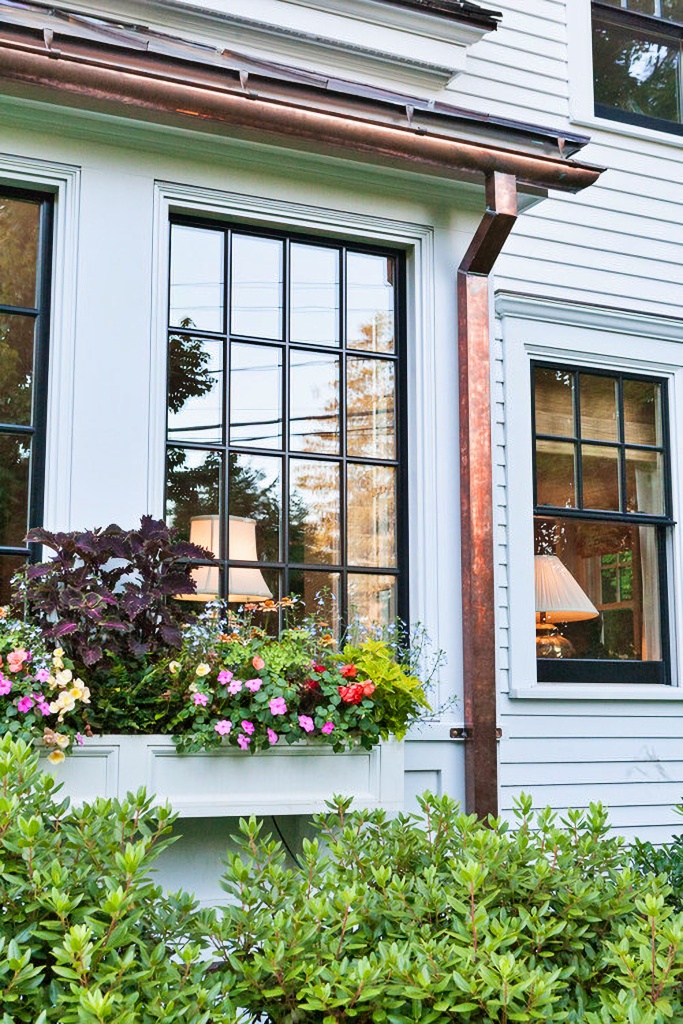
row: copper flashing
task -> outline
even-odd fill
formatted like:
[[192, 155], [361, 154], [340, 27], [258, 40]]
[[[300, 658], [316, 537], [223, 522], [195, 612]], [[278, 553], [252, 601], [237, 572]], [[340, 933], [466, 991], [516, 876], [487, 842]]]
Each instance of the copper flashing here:
[[498, 814], [498, 788], [495, 639], [495, 604], [490, 372], [490, 338], [489, 275], [517, 218], [517, 184], [513, 176], [494, 172], [486, 180], [486, 212], [457, 273], [459, 380], [462, 609], [466, 798], [467, 811], [483, 818]]
[[[602, 169], [560, 156], [561, 137], [556, 135], [557, 151], [551, 154], [531, 136], [528, 143], [542, 152], [529, 152], [453, 133], [453, 126], [446, 114], [436, 112], [416, 125], [413, 110], [398, 108], [373, 96], [361, 97], [332, 93], [298, 81], [262, 81], [220, 67], [54, 34], [48, 45], [37, 30], [14, 26], [0, 26], [0, 80], [21, 86], [21, 93], [63, 104], [215, 131], [219, 125], [257, 140], [302, 143], [320, 152], [335, 152], [343, 156], [366, 156], [378, 162], [447, 178], [468, 178], [480, 181], [494, 172], [513, 174], [520, 181], [536, 188], [577, 192], [596, 181]], [[479, 129], [485, 135], [493, 131], [493, 126], [483, 118]]]

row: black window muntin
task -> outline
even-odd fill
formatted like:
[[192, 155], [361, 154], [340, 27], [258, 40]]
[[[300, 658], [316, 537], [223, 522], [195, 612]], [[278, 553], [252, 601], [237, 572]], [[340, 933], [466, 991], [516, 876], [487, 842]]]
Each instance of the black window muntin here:
[[[42, 525], [44, 508], [48, 386], [54, 202], [53, 195], [22, 188], [3, 185], [0, 189], [0, 198], [24, 200], [39, 205], [39, 231], [36, 273], [36, 305], [27, 307], [0, 303], [0, 315], [20, 316], [34, 321], [33, 349], [33, 375], [30, 425], [23, 425], [0, 422], [0, 433], [17, 437], [24, 436], [31, 445], [29, 473], [29, 496], [27, 512], [28, 530]], [[17, 546], [0, 544], [0, 558], [23, 558], [35, 561], [41, 557], [41, 545], [27, 544]]]
[[[219, 332], [170, 325], [170, 278], [172, 230], [169, 234], [168, 267], [167, 339], [173, 334], [223, 341], [223, 418], [221, 443], [195, 442], [180, 443], [169, 440], [167, 407], [166, 451], [176, 448], [221, 452], [223, 463], [221, 505], [221, 550], [227, 551], [227, 511], [229, 507], [229, 457], [230, 453], [269, 457], [282, 455], [283, 474], [280, 486], [282, 515], [279, 561], [248, 562], [226, 558], [219, 559], [221, 597], [227, 597], [229, 567], [278, 571], [280, 580], [280, 597], [290, 594], [290, 573], [298, 571], [322, 571], [341, 575], [339, 620], [342, 627], [349, 622], [347, 575], [392, 576], [396, 578], [396, 601], [398, 617], [404, 622], [409, 622], [408, 445], [406, 325], [406, 259], [401, 250], [333, 239], [328, 236], [259, 228], [217, 218], [172, 214], [169, 224], [223, 232], [223, 330]], [[279, 346], [285, 356], [290, 349], [323, 354], [339, 353], [340, 455], [304, 453], [291, 447], [289, 406], [290, 384], [289, 360], [283, 357], [281, 386], [283, 437], [282, 449], [248, 447], [230, 443], [230, 349], [232, 340], [270, 349]], [[303, 457], [308, 460], [339, 462], [341, 477], [340, 539], [342, 560], [337, 564], [312, 564], [289, 561], [289, 459]], [[230, 260], [232, 234], [284, 241], [282, 336], [280, 341], [230, 333], [230, 322], [232, 277]], [[346, 466], [349, 462], [366, 465], [391, 466], [396, 468], [396, 567], [349, 566], [347, 559], [347, 528]], [[393, 460], [347, 456], [346, 408], [346, 355], [374, 358], [390, 361], [395, 365], [395, 456]], [[306, 243], [340, 252], [339, 309], [339, 344], [334, 346], [290, 341], [289, 296], [290, 244]], [[346, 334], [345, 273], [347, 252], [381, 256], [393, 260], [395, 272], [394, 353], [355, 348], [348, 345]], [[168, 476], [165, 472], [164, 505], [166, 509]], [[167, 393], [169, 366], [167, 361]]]
[[669, 19], [622, 8], [597, 0], [592, 0], [592, 22], [594, 55], [595, 53], [595, 28], [614, 26], [620, 28], [630, 28], [634, 34], [634, 38], [656, 39], [666, 45], [678, 47], [679, 51], [678, 116], [677, 120], [631, 111], [598, 100], [595, 67], [593, 77], [595, 93], [594, 112], [596, 116], [628, 124], [633, 124], [669, 133], [683, 135], [683, 22], [674, 21]]
[[[651, 526], [655, 528], [657, 540], [657, 567], [660, 599], [661, 661], [596, 660], [579, 658], [537, 659], [539, 682], [562, 683], [671, 684], [669, 604], [667, 582], [667, 535], [675, 524], [672, 514], [668, 385], [666, 378], [629, 372], [617, 372], [592, 367], [533, 360], [531, 366], [533, 488], [534, 516], [602, 522], [622, 522], [634, 526]], [[664, 490], [664, 514], [658, 515], [621, 511], [599, 510], [537, 504], [536, 441], [543, 440], [565, 441], [577, 444], [576, 474], [578, 503], [582, 497], [581, 445], [586, 444], [619, 448], [620, 505], [625, 509], [625, 454], [628, 449], [644, 449], [661, 452]], [[581, 426], [580, 374], [603, 377], [616, 381], [618, 385], [618, 406], [619, 438], [616, 442], [585, 440], [576, 433]], [[537, 369], [556, 370], [574, 377], [573, 395], [574, 437], [536, 433], [535, 373]], [[625, 442], [623, 384], [626, 379], [660, 385], [662, 433], [662, 443], [658, 446], [642, 446]]]

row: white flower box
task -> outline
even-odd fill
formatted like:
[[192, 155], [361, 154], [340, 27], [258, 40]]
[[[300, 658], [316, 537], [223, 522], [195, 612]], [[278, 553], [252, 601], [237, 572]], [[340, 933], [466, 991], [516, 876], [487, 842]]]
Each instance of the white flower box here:
[[63, 785], [62, 793], [78, 804], [103, 796], [120, 798], [144, 785], [160, 805], [168, 801], [176, 812], [185, 817], [255, 816], [309, 814], [324, 810], [326, 801], [337, 793], [353, 797], [355, 808], [383, 808], [389, 811], [403, 810], [404, 790], [403, 743], [396, 741], [382, 742], [370, 751], [359, 749], [337, 754], [330, 747], [304, 743], [280, 747], [250, 755], [230, 747], [206, 753], [179, 754], [170, 736], [107, 735], [88, 739], [58, 766], [45, 765]]

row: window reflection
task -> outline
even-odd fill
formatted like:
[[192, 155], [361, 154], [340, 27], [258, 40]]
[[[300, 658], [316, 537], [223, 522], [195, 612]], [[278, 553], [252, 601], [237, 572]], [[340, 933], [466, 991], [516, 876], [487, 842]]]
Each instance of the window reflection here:
[[397, 616], [397, 601], [396, 578], [388, 575], [350, 574], [348, 583], [349, 591], [349, 620], [356, 620], [369, 627], [376, 625], [387, 626], [394, 622]]
[[280, 448], [282, 444], [282, 349], [271, 346], [261, 346], [233, 343], [231, 347], [230, 392], [231, 409], [230, 442], [236, 445], [263, 448]]
[[[256, 524], [256, 550], [258, 560], [276, 562], [281, 559], [282, 481], [282, 458], [232, 454], [230, 456], [229, 497], [229, 511], [231, 516], [252, 519]], [[229, 551], [229, 558], [245, 557]]]
[[349, 253], [347, 259], [347, 339], [350, 347], [391, 353], [394, 348], [394, 261], [385, 257], [359, 253]]
[[202, 338], [172, 333], [169, 338], [168, 393], [169, 416], [168, 421], [169, 438], [179, 441], [218, 443], [222, 441], [223, 423], [223, 345], [221, 340]]
[[220, 332], [223, 328], [223, 280], [224, 240], [221, 231], [174, 225], [172, 229], [170, 295], [170, 324], [182, 328]]
[[31, 438], [0, 433], [0, 546], [23, 547], [28, 527], [29, 487], [29, 478], [31, 447]]
[[290, 336], [292, 341], [328, 345], [339, 344], [339, 250], [293, 243], [291, 247], [291, 316]]
[[234, 235], [232, 243], [232, 296], [231, 329], [233, 334], [257, 338], [280, 339], [282, 335], [283, 244], [280, 240]]
[[339, 425], [339, 359], [307, 351], [292, 351], [290, 355], [290, 447], [295, 450], [314, 453], [339, 453], [340, 438]]
[[349, 464], [347, 468], [348, 538], [348, 560], [350, 565], [380, 567], [392, 567], [396, 565], [396, 472], [392, 467]]
[[290, 460], [290, 561], [297, 563], [337, 563], [341, 562], [340, 527], [340, 467], [338, 463], [307, 460]]
[[0, 195], [0, 304], [34, 309], [37, 301], [36, 292], [40, 218], [40, 203]]
[[0, 423], [24, 425], [30, 425], [32, 417], [34, 338], [35, 321], [33, 317], [0, 315]]
[[180, 538], [190, 540], [190, 520], [197, 516], [221, 514], [221, 503], [222, 457], [220, 452], [195, 450], [170, 447], [167, 452], [166, 518], [169, 524], [178, 529]]
[[348, 357], [347, 362], [347, 450], [349, 455], [382, 459], [395, 459], [395, 391], [394, 364], [385, 360]]

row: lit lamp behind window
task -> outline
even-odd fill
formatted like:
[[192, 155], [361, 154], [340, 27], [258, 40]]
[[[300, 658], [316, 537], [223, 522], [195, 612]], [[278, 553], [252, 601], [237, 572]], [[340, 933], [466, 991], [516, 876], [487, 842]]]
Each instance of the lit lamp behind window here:
[[574, 656], [574, 649], [570, 641], [559, 633], [555, 624], [586, 620], [597, 617], [599, 613], [581, 587], [558, 557], [554, 555], [536, 555], [534, 560], [535, 566], [536, 646], [537, 658], [566, 658]]
[[[228, 581], [228, 602], [236, 603], [269, 599], [273, 596], [259, 568], [230, 567]], [[256, 536], [256, 522], [248, 518], [229, 516], [229, 551], [231, 559], [243, 561], [257, 561]], [[190, 518], [190, 542], [209, 550], [218, 558], [220, 553], [220, 517], [216, 515], [204, 515]], [[216, 600], [219, 596], [219, 568], [215, 566], [199, 566], [192, 573], [197, 585], [196, 593], [182, 596], [184, 600], [207, 601]]]

